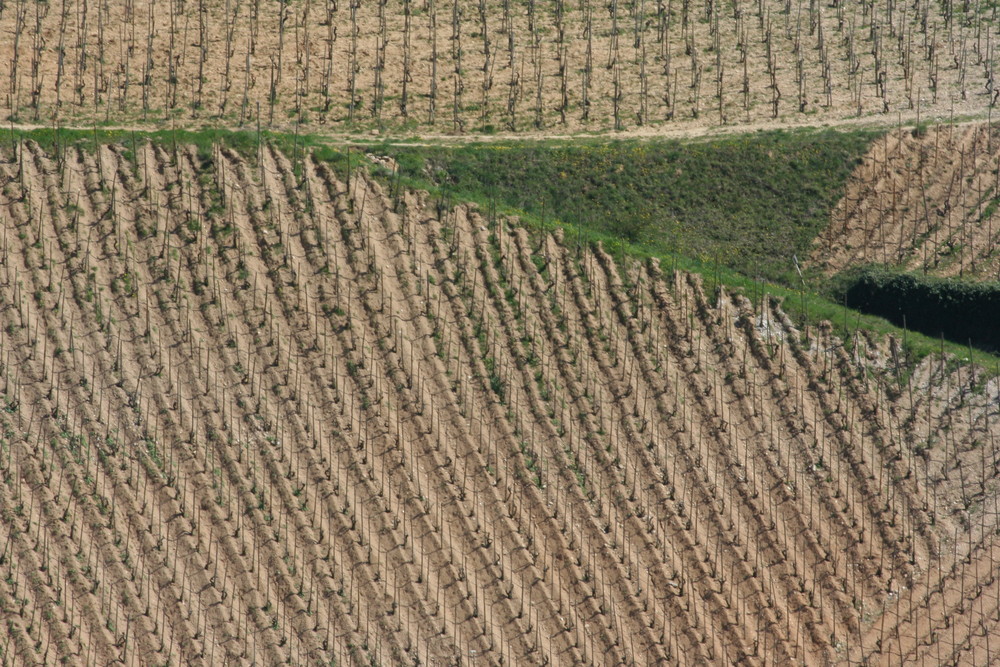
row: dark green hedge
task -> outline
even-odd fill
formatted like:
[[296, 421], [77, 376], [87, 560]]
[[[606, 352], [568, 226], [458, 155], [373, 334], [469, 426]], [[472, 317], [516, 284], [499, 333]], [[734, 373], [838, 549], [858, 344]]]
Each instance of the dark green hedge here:
[[941, 336], [954, 342], [973, 345], [991, 351], [1000, 350], [1000, 283], [979, 283], [895, 273], [883, 269], [866, 268], [844, 277], [840, 292], [849, 307], [883, 317], [898, 325], [936, 337]]

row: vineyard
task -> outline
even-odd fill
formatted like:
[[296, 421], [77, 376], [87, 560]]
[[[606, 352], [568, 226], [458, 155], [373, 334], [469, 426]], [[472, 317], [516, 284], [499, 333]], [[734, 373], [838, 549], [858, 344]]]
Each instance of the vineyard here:
[[[3, 664], [566, 664], [990, 664], [999, 656], [1000, 380], [953, 352], [916, 356], [906, 333], [881, 339], [859, 329], [846, 309], [840, 322], [796, 323], [763, 282], [748, 290], [556, 232], [529, 228], [503, 213], [407, 188], [358, 154], [152, 141], [115, 143], [11, 141], [0, 159], [0, 373], [3, 391], [0, 418], [0, 604]], [[320, 38], [297, 33], [301, 13], [328, 11], [321, 4], [285, 5], [288, 44], [310, 44], [314, 76], [322, 77]], [[834, 8], [812, 3], [798, 12], [803, 40], [815, 15], [834, 48]], [[191, 26], [180, 50], [198, 35], [200, 8], [171, 2], [154, 7]], [[975, 29], [956, 19], [938, 28], [967, 35], [969, 68]], [[900, 4], [890, 25], [910, 26], [920, 15]], [[711, 12], [690, 37], [701, 40], [722, 16]], [[768, 26], [783, 45], [785, 15], [775, 11]], [[898, 153], [909, 138], [890, 136], [879, 150]], [[845, 4], [845, 27], [870, 16]], [[260, 12], [260, 49], [275, 35]], [[7, 4], [3, 19], [25, 15], [24, 3]], [[104, 24], [110, 35], [133, 20], [127, 15]], [[254, 7], [234, 1], [226, 13], [238, 17]], [[192, 68], [203, 56], [190, 51], [177, 67]], [[743, 29], [757, 30], [750, 5]]]
[[169, 120], [188, 125], [246, 125], [433, 132], [562, 132], [632, 130], [666, 125], [692, 129], [726, 125], [812, 125], [871, 116], [920, 118], [984, 115], [1000, 95], [995, 83], [997, 3], [989, 0], [893, 1], [739, 0], [696, 2], [681, 0], [478, 1], [410, 0], [347, 1], [173, 0], [55, 0], [51, 2], [8, 0], [0, 4], [0, 72], [0, 113], [5, 119], [43, 125], [154, 124]]
[[0, 0], [0, 165], [0, 665], [496, 665], [986, 665], [1000, 662], [1000, 255], [1000, 136], [993, 124], [1000, 3], [990, 0], [628, 0], [295, 0]]
[[1000, 131], [989, 125], [972, 124], [965, 126], [942, 126], [890, 132], [877, 141], [847, 184], [845, 196], [834, 210], [828, 229], [815, 241], [814, 260], [824, 271], [833, 272], [856, 265], [881, 264], [934, 275], [962, 277], [977, 280], [1000, 280], [1000, 171], [996, 168], [1000, 157]]

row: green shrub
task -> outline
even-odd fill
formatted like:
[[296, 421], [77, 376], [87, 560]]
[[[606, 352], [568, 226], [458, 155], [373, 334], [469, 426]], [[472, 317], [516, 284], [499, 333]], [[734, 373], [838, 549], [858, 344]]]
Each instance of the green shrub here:
[[941, 336], [957, 343], [974, 345], [983, 349], [995, 351], [1000, 350], [1000, 282], [980, 283], [899, 273], [880, 268], [866, 267], [842, 276], [838, 291], [848, 307], [884, 317], [895, 324], [935, 337]]

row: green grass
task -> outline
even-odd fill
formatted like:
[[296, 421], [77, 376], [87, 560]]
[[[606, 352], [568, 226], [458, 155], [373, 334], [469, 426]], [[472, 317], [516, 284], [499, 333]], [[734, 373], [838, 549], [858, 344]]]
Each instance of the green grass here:
[[[197, 131], [175, 130], [166, 129], [154, 132], [131, 132], [126, 130], [104, 129], [98, 126], [88, 130], [56, 128], [4, 131], [0, 142], [0, 147], [7, 149], [18, 140], [29, 139], [36, 142], [47, 151], [53, 152], [73, 146], [88, 149], [105, 144], [119, 144], [131, 150], [133, 139], [138, 144], [148, 140], [165, 147], [194, 145], [201, 155], [209, 155], [213, 144], [220, 143], [247, 155], [256, 153], [257, 137], [256, 131], [233, 131], [213, 129]], [[268, 134], [261, 132], [262, 139]]]
[[[0, 132], [0, 150], [10, 151], [19, 140], [34, 140], [47, 152], [56, 153], [68, 147], [77, 147], [91, 151], [96, 145], [119, 144], [126, 150], [126, 155], [134, 160], [131, 150], [149, 141], [168, 149], [177, 146], [193, 145], [203, 161], [210, 159], [213, 146], [220, 144], [234, 150], [243, 156], [254, 161], [261, 143], [273, 145], [290, 157], [301, 157], [306, 149], [313, 151], [317, 158], [337, 164], [346, 160], [346, 152], [330, 146], [314, 135], [297, 135], [251, 130], [236, 131], [220, 129], [210, 129], [194, 131], [166, 129], [154, 132], [132, 132], [125, 130], [105, 129], [98, 126], [89, 130], [57, 128], [48, 128], [29, 130], [8, 130]], [[359, 162], [362, 158], [356, 152], [353, 158]]]
[[424, 147], [385, 145], [370, 149], [397, 158], [404, 177], [428, 182], [461, 197], [497, 202], [544, 220], [550, 218], [613, 238], [619, 238], [654, 253], [676, 253], [726, 265], [748, 275], [760, 275], [790, 284], [797, 279], [792, 256], [805, 257], [815, 236], [828, 223], [830, 210], [842, 194], [844, 183], [877, 134], [870, 131], [809, 131], [767, 131], [698, 141], [661, 140], [513, 142]]

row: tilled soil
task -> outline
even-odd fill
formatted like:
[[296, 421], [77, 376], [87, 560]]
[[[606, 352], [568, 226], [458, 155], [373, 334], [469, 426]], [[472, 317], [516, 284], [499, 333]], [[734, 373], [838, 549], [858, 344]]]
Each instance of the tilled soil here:
[[264, 148], [250, 159], [220, 146], [207, 155], [187, 147], [139, 146], [132, 162], [120, 147], [47, 153], [28, 141], [0, 161], [0, 345], [2, 388], [0, 513], [2, 652], [13, 663], [238, 664], [816, 664], [937, 660], [982, 665], [997, 659], [995, 533], [998, 526], [998, 382], [959, 359], [929, 357], [914, 368], [901, 366], [899, 345], [857, 333], [846, 344], [826, 327], [800, 332], [766, 294], [754, 302], [690, 275], [619, 259], [556, 234], [532, 233], [469, 205], [448, 206], [423, 192], [395, 191], [355, 169], [348, 183], [333, 165]]
[[958, 276], [984, 280], [1000, 280], [1000, 172], [996, 169], [1000, 158], [1000, 131], [984, 123], [959, 126], [941, 125], [922, 131], [893, 131], [876, 142], [848, 182], [845, 195], [833, 211], [829, 227], [815, 240], [812, 263], [830, 274], [855, 265], [883, 264], [941, 276]]
[[873, 116], [896, 120], [898, 115], [941, 118], [983, 113], [995, 101], [997, 7], [988, 2], [875, 3], [864, 0], [824, 2], [780, 0], [595, 2], [512, 3], [507, 0], [481, 0], [477, 3], [435, 0], [262, 2], [185, 0], [20, 2], [0, 4], [0, 72], [0, 116], [21, 122], [86, 126], [106, 122], [246, 125], [430, 132], [580, 132], [680, 126], [694, 129], [732, 125], [823, 123]]

